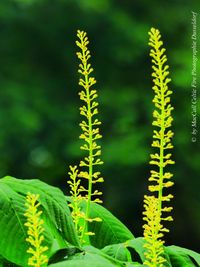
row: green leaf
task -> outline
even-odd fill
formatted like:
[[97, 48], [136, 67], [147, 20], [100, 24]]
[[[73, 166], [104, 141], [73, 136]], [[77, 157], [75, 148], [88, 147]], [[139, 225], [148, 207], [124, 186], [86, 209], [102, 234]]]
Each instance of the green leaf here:
[[27, 261], [29, 256], [26, 252], [29, 246], [25, 240], [27, 236], [27, 229], [24, 225], [26, 218], [24, 217], [25, 209], [25, 197], [28, 191], [29, 192], [40, 195], [41, 208], [43, 212], [42, 217], [44, 221], [44, 226], [45, 230], [44, 235], [45, 239], [44, 243], [49, 249], [48, 254], [54, 253], [51, 250], [52, 243], [56, 240], [60, 247], [66, 247], [67, 245], [65, 239], [74, 245], [78, 245], [77, 237], [74, 228], [69, 209], [67, 205], [65, 197], [60, 190], [44, 183], [38, 180], [21, 180], [10, 177], [6, 177], [1, 179], [0, 180], [0, 229], [2, 229], [0, 232], [0, 255], [7, 260], [21, 266], [27, 266]]
[[[29, 247], [25, 241], [26, 235], [26, 227], [24, 226], [25, 220], [24, 216], [25, 210], [24, 204], [25, 200], [16, 193], [8, 186], [5, 184], [0, 183], [0, 219], [1, 217], [0, 226], [0, 254], [5, 258], [10, 261], [23, 266], [27, 266], [28, 255], [27, 255], [26, 251]], [[46, 245], [49, 245], [49, 239], [46, 243]]]
[[[91, 244], [97, 248], [102, 248], [109, 245], [122, 243], [126, 241], [134, 238], [133, 234], [131, 233], [127, 227], [110, 212], [105, 208], [102, 206], [95, 203], [91, 203], [90, 217], [93, 218], [98, 217], [102, 219], [102, 222], [95, 222], [89, 223], [89, 231], [93, 232], [96, 234], [92, 236], [90, 236], [90, 240]], [[83, 210], [85, 210], [86, 204], [85, 200], [84, 202], [83, 200], [82, 205]]]
[[130, 267], [139, 267], [143, 266], [144, 267], [145, 266], [146, 267], [146, 266], [137, 262], [128, 262], [123, 266]]
[[57, 227], [65, 239], [70, 243], [76, 246], [79, 246], [78, 238], [75, 232], [74, 226], [69, 208], [66, 202], [66, 199], [62, 191], [55, 187], [49, 185], [37, 179], [27, 180], [22, 180], [7, 176], [0, 180], [11, 187], [15, 191], [21, 195], [25, 197], [28, 191], [32, 193], [40, 195], [40, 199], [41, 205], [43, 209], [52, 221]]
[[91, 246], [86, 246], [85, 248], [84, 246], [84, 251], [73, 256], [68, 258], [67, 260], [59, 263], [49, 265], [51, 266], [49, 267], [65, 267], [63, 266], [70, 267], [115, 267], [136, 267], [143, 266], [138, 263], [126, 262], [122, 262], [115, 259], [103, 253], [102, 251]]
[[51, 267], [90, 267], [88, 266], [97, 267], [111, 267], [120, 266], [118, 265], [113, 263], [107, 259], [100, 255], [91, 253], [89, 252], [85, 252], [81, 254], [80, 254], [77, 256], [65, 261], [59, 263], [48, 265]]
[[126, 247], [126, 244], [124, 243], [120, 243], [122, 244], [115, 244], [107, 246], [102, 249], [102, 252], [110, 256], [115, 259], [119, 259], [118, 260], [126, 262], [127, 261], [131, 260], [131, 255], [129, 251]]
[[0, 264], [0, 267], [21, 267], [18, 265], [16, 265], [12, 263], [7, 261], [3, 261], [2, 264], [1, 266]]
[[200, 254], [191, 250], [173, 245], [174, 246], [169, 246], [165, 248], [166, 253], [169, 255], [173, 267], [189, 267], [200, 266]]
[[145, 250], [143, 246], [145, 241], [144, 240], [142, 237], [139, 237], [128, 241], [127, 240], [127, 245], [128, 249], [129, 247], [133, 249], [134, 249], [137, 254], [137, 255], [135, 255], [136, 258], [134, 259], [133, 257], [133, 260], [138, 260], [138, 255], [141, 261], [142, 262], [146, 261], [145, 260], [145, 258], [144, 254]]
[[65, 260], [65, 258], [73, 255], [81, 251], [79, 248], [73, 247], [68, 247], [70, 248], [66, 248], [58, 249], [54, 248], [54, 252], [49, 259], [48, 263], [51, 264], [63, 261]]

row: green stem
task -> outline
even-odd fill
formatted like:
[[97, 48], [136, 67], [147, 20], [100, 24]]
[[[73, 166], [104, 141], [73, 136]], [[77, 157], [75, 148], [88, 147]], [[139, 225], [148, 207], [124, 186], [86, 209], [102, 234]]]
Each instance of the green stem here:
[[[92, 187], [93, 168], [93, 163], [92, 161], [93, 157], [92, 140], [92, 125], [91, 108], [90, 101], [88, 101], [87, 105], [88, 107], [88, 113], [90, 114], [88, 119], [89, 133], [89, 170], [88, 187], [88, 195], [87, 200], [86, 215], [86, 219], [89, 219], [90, 217], [90, 207], [91, 203]], [[88, 222], [86, 220], [85, 222], [86, 226], [85, 230], [87, 231], [88, 226]], [[87, 91], [87, 98], [89, 99], [89, 88]], [[86, 80], [87, 82], [88, 78], [86, 75]]]
[[[75, 228], [78, 233], [78, 222], [77, 218], [78, 208], [78, 203], [77, 188], [74, 192], [74, 198], [71, 200], [75, 203], [72, 204], [74, 205], [75, 219], [74, 224], [75, 222]], [[73, 185], [76, 186], [76, 185], [77, 184]]]
[[[85, 86], [87, 98], [88, 121], [89, 131], [89, 164], [88, 171], [89, 175], [88, 180], [88, 190], [87, 203], [85, 217], [86, 217], [84, 223], [82, 235], [82, 241], [85, 243], [89, 243], [88, 237], [85, 236], [85, 234], [88, 230], [88, 223], [87, 219], [91, 218], [90, 217], [90, 207], [91, 203], [92, 187], [93, 167], [93, 141], [92, 136], [93, 138], [92, 127], [92, 121], [91, 104], [90, 100], [89, 83], [88, 74], [86, 74], [85, 77]], [[83, 50], [84, 69], [87, 73], [87, 63], [85, 53]]]
[[[160, 157], [159, 176], [159, 183], [158, 202], [158, 210], [160, 214], [160, 218], [161, 216], [162, 206], [163, 188], [163, 178], [164, 170], [163, 166], [164, 160], [164, 134], [165, 130], [164, 123], [165, 114], [164, 107], [164, 98], [163, 83], [162, 70], [162, 66], [160, 60], [160, 56], [158, 56], [158, 63], [160, 75], [160, 79], [161, 103], [161, 128], [160, 137], [161, 135], [160, 144]], [[157, 54], [159, 55], [159, 50], [157, 50]], [[161, 221], [161, 218], [160, 219]]]

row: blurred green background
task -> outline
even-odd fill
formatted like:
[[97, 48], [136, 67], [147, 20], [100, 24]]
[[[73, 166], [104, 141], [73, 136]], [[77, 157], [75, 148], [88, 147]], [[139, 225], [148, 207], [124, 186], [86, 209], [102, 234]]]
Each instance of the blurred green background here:
[[[175, 106], [173, 128], [175, 133], [173, 157], [177, 164], [170, 169], [174, 174], [175, 185], [172, 190], [175, 196], [173, 203], [174, 209], [173, 213], [174, 223], [169, 225], [171, 231], [166, 236], [168, 244], [175, 244], [199, 251], [200, 237], [200, 196], [199, 192], [200, 178], [200, 137], [195, 144], [191, 142], [191, 76], [192, 60], [191, 37], [192, 32], [191, 17], [191, 10], [198, 12], [200, 8], [200, 2], [193, 0], [160, 1], [102, 0], [0, 0], [0, 169], [0, 176], [10, 175], [20, 178], [38, 178], [50, 184], [58, 186], [67, 194], [68, 165], [78, 163], [83, 154], [79, 149], [80, 143], [78, 139], [80, 132], [78, 124], [80, 120], [79, 111], [80, 101], [78, 97], [79, 88], [77, 84], [78, 79], [75, 41], [77, 28], [88, 32], [92, 57], [100, 103], [100, 117], [103, 123], [102, 128], [103, 137], [102, 146], [103, 159], [105, 163], [102, 170], [106, 182], [101, 186], [104, 193], [104, 205], [108, 208], [131, 229], [136, 236], [142, 236], [142, 224], [143, 196], [147, 191], [147, 181], [150, 169], [148, 162], [151, 150], [152, 130], [151, 124], [153, 107], [151, 102], [153, 97], [148, 42], [148, 30], [153, 26], [161, 30], [167, 51], [172, 80], [171, 87], [174, 91], [171, 102]], [[200, 20], [198, 19], [198, 30], [200, 29]], [[200, 112], [198, 104], [198, 116]]]

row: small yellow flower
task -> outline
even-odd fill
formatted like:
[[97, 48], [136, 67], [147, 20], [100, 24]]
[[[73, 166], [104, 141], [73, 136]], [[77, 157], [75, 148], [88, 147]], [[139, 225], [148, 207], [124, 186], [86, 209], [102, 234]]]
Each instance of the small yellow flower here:
[[26, 252], [32, 254], [28, 261], [28, 265], [31, 266], [40, 267], [45, 265], [45, 267], [48, 261], [48, 257], [43, 253], [48, 250], [48, 246], [43, 246], [42, 244], [44, 240], [44, 236], [42, 234], [44, 231], [43, 225], [44, 221], [40, 218], [42, 213], [42, 211], [38, 211], [38, 206], [39, 208], [40, 204], [38, 201], [39, 195], [31, 194], [29, 191], [26, 197], [25, 207], [26, 206], [27, 207], [27, 211], [24, 215], [27, 219], [27, 223], [26, 221], [25, 225], [28, 229], [27, 232], [28, 238], [27, 236], [26, 240], [30, 245], [29, 249]]

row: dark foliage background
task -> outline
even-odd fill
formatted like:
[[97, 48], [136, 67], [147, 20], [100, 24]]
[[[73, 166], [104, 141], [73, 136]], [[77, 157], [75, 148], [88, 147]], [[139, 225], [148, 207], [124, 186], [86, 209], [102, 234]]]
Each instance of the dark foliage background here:
[[[153, 26], [161, 30], [167, 49], [172, 79], [171, 87], [174, 91], [172, 99], [175, 109], [173, 113], [174, 119], [174, 158], [177, 164], [170, 169], [174, 174], [175, 185], [173, 191], [175, 197], [173, 201], [174, 209], [173, 213], [174, 223], [170, 225], [171, 231], [167, 236], [167, 243], [183, 246], [199, 251], [200, 238], [200, 196], [199, 192], [200, 166], [200, 136], [195, 144], [191, 142], [191, 76], [192, 60], [191, 37], [192, 33], [191, 10], [198, 12], [200, 8], [200, 2], [195, 0], [158, 1], [102, 0], [0, 0], [0, 168], [0, 176], [10, 175], [20, 178], [39, 178], [44, 181], [60, 187], [64, 192], [68, 192], [67, 183], [68, 164], [76, 164], [83, 155], [79, 150], [80, 142], [78, 138], [80, 131], [78, 125], [80, 118], [78, 109], [80, 105], [77, 82], [78, 78], [75, 41], [77, 29], [87, 30], [90, 41], [90, 49], [92, 53], [92, 61], [98, 83], [97, 88], [99, 92], [100, 112], [103, 136], [102, 148], [104, 164], [103, 171], [105, 182], [103, 186], [104, 196], [104, 205], [108, 208], [130, 228], [136, 236], [142, 236], [142, 206], [143, 196], [147, 189], [147, 180], [150, 169], [148, 162], [151, 149], [152, 129], [152, 102], [153, 94], [151, 88], [150, 66], [148, 40], [148, 30]], [[198, 17], [198, 31], [200, 28], [200, 21]], [[200, 112], [200, 106], [198, 102], [198, 116]]]

